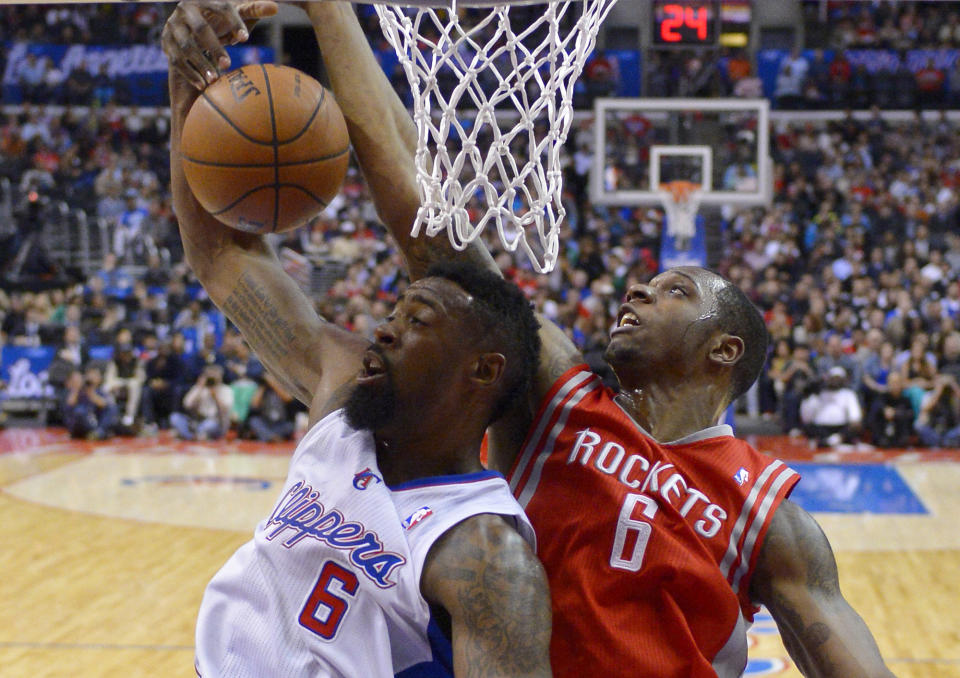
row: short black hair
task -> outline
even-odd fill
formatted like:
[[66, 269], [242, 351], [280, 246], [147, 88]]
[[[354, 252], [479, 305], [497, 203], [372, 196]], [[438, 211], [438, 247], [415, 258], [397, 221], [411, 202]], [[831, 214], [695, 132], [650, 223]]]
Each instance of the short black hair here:
[[744, 343], [744, 354], [733, 368], [730, 402], [734, 401], [747, 391], [758, 378], [766, 362], [770, 338], [763, 316], [757, 308], [736, 284], [729, 282], [717, 293], [718, 307], [718, 323], [722, 331], [741, 338]]
[[538, 366], [540, 349], [539, 324], [531, 304], [516, 285], [488, 269], [463, 261], [449, 261], [431, 265], [426, 276], [444, 278], [457, 284], [473, 298], [478, 334], [491, 349], [504, 354], [506, 363], [502, 392], [494, 407], [487, 425], [499, 419], [517, 398], [526, 398], [531, 387]]

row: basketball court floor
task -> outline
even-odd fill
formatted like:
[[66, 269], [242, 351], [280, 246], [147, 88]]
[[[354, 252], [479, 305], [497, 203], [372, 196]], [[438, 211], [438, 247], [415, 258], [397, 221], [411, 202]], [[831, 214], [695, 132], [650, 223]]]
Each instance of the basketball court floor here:
[[[98, 443], [71, 441], [61, 430], [20, 428], [0, 431], [0, 676], [5, 678], [193, 676], [193, 623], [205, 584], [236, 548], [248, 539], [256, 522], [269, 512], [284, 478], [292, 444], [220, 443], [182, 443], [162, 433], [157, 439], [119, 439]], [[817, 516], [836, 549], [843, 591], [873, 629], [890, 668], [901, 678], [960, 678], [960, 450], [820, 452], [790, 438], [753, 438], [755, 445], [789, 461], [804, 477], [793, 497]], [[800, 676], [788, 659], [770, 617], [761, 612], [750, 632], [751, 659], [746, 676]]]

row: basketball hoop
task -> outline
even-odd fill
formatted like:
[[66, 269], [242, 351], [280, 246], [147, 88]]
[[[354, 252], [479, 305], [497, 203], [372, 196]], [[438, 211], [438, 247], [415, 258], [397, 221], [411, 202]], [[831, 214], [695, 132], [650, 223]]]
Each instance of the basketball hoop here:
[[[572, 122], [574, 85], [594, 47], [599, 27], [617, 0], [382, 0], [351, 0], [374, 4], [384, 35], [395, 50], [411, 88], [418, 139], [415, 163], [421, 205], [410, 234], [434, 237], [445, 230], [453, 247], [462, 251], [486, 229], [495, 227], [504, 247], [511, 252], [522, 249], [538, 273], [553, 271], [559, 252], [559, 226], [566, 213], [561, 200], [562, 172], [560, 153]], [[145, 2], [149, 0], [66, 0], [70, 2]], [[50, 3], [55, 0], [17, 0], [32, 3]]]
[[573, 86], [594, 46], [599, 26], [617, 0], [560, 0], [544, 3], [512, 25], [510, 14], [513, 5], [529, 5], [531, 0], [391, 0], [394, 4], [375, 6], [385, 36], [395, 49], [406, 74], [414, 99], [414, 118], [418, 131], [418, 148], [415, 159], [421, 206], [410, 234], [434, 236], [445, 230], [453, 248], [463, 250], [492, 223], [507, 251], [523, 250], [538, 273], [553, 270], [559, 251], [559, 225], [566, 213], [561, 201], [562, 177], [560, 153], [573, 117]]
[[683, 243], [689, 242], [695, 234], [695, 220], [699, 209], [702, 193], [701, 184], [684, 180], [676, 180], [659, 184], [658, 191], [663, 209], [667, 218], [667, 234], [671, 236], [677, 241]]

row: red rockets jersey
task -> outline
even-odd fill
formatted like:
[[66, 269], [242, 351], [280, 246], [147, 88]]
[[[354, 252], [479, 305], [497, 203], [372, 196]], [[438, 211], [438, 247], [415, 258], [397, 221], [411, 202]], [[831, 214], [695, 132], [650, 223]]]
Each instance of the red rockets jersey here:
[[547, 570], [553, 602], [552, 664], [555, 676], [648, 676], [685, 678], [741, 676], [747, 661], [746, 627], [754, 612], [748, 593], [755, 563], [773, 513], [800, 478], [793, 470], [732, 436], [730, 426], [716, 426], [668, 444], [658, 443], [637, 425], [614, 401], [614, 394], [584, 365], [565, 372], [546, 396], [526, 442], [510, 474], [510, 486], [537, 531], [538, 554]]

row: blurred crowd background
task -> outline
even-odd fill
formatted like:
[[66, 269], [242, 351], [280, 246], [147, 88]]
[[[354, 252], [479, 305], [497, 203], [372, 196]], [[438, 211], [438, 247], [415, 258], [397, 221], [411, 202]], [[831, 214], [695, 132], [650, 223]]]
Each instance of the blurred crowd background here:
[[[960, 138], [949, 112], [960, 93], [960, 62], [952, 48], [960, 43], [960, 9], [948, 3], [805, 3], [809, 39], [804, 48], [778, 55], [772, 92], [757, 75], [761, 57], [732, 47], [714, 61], [680, 51], [653, 54], [646, 66], [648, 95], [769, 97], [780, 109], [841, 109], [839, 116], [774, 120], [770, 129], [775, 196], [770, 206], [720, 210], [717, 216], [721, 238], [711, 264], [743, 289], [763, 312], [773, 340], [766, 369], [757, 385], [735, 405], [738, 414], [819, 446], [960, 447]], [[233, 326], [212, 306], [184, 263], [168, 187], [168, 115], [162, 107], [135, 105], [133, 90], [101, 64], [82, 62], [66, 74], [22, 46], [96, 44], [156, 45], [164, 12], [162, 5], [0, 7], [0, 71], [17, 100], [4, 99], [0, 129], [0, 337], [3, 350], [2, 416], [10, 422], [27, 412], [84, 438], [150, 434], [167, 427], [184, 439], [214, 439], [229, 435], [267, 440], [290, 439], [303, 431], [305, 409], [270, 378]], [[626, 287], [658, 272], [664, 213], [652, 207], [595, 207], [585, 191], [592, 137], [572, 131], [566, 154], [565, 219], [559, 264], [551, 274], [540, 275], [490, 237], [485, 239], [503, 273], [517, 282], [543, 315], [563, 328], [612, 387], [616, 384], [600, 357]], [[324, 213], [298, 232], [273, 237], [281, 260], [327, 319], [369, 336], [407, 283], [400, 256], [378, 222], [360, 173], [353, 167], [340, 194]], [[593, 96], [617, 92], [601, 67], [581, 86], [582, 106]], [[856, 49], [878, 49], [895, 55], [870, 72]], [[937, 55], [917, 66], [917, 49]], [[375, 47], [383, 39], [369, 23]], [[888, 117], [885, 108], [911, 112]]]

